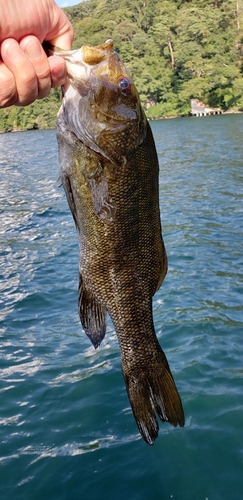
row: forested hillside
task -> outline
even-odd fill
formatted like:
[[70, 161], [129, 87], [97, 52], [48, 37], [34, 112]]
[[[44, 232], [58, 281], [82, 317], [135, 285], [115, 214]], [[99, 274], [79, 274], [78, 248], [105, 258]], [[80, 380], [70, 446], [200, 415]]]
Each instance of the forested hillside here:
[[[153, 117], [186, 115], [190, 112], [190, 98], [198, 98], [213, 107], [218, 107], [225, 111], [229, 109], [243, 110], [243, 0], [91, 0], [87, 0], [65, 10], [75, 29], [75, 39], [73, 47], [78, 49], [84, 42], [93, 45], [102, 43], [109, 38], [113, 38], [115, 49], [129, 69], [138, 88], [142, 102], [147, 109], [147, 115]], [[53, 90], [50, 96], [23, 109], [14, 107], [0, 111], [0, 130], [16, 128], [42, 128], [54, 126], [56, 113], [59, 105], [59, 93]]]

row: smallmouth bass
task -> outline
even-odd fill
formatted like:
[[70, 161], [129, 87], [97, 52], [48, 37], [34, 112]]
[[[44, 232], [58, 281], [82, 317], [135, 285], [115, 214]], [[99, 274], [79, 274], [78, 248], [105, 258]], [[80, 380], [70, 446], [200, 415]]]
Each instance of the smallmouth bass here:
[[165, 355], [156, 337], [152, 312], [152, 298], [162, 283], [167, 271], [167, 258], [161, 232], [158, 180], [159, 169], [157, 155], [151, 129], [140, 103], [139, 97], [129, 73], [114, 50], [112, 40], [95, 47], [84, 45], [81, 49], [67, 52], [53, 48], [52, 52], [63, 57], [66, 61], [68, 78], [63, 88], [63, 102], [57, 117], [57, 133], [61, 179], [78, 232], [80, 250], [79, 313], [82, 326], [95, 348], [99, 346], [106, 333], [106, 312], [110, 315], [117, 334], [121, 352], [122, 370], [133, 413], [140, 432], [145, 441], [151, 445], [157, 437], [159, 428], [156, 415], [175, 426], [184, 426], [183, 408]]

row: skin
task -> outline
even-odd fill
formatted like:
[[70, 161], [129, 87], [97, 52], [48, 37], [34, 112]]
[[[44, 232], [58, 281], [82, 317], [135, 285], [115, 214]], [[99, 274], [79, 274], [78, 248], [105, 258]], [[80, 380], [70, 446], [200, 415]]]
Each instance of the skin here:
[[0, 25], [0, 107], [5, 107], [13, 105], [24, 106], [44, 97], [49, 93], [51, 87], [55, 88], [63, 84], [66, 78], [66, 69], [65, 62], [62, 58], [55, 56], [47, 57], [41, 44], [45, 40], [66, 50], [71, 49], [73, 38], [73, 29], [71, 24], [64, 13], [53, 0], [0, 0], [0, 10], [1, 14]]

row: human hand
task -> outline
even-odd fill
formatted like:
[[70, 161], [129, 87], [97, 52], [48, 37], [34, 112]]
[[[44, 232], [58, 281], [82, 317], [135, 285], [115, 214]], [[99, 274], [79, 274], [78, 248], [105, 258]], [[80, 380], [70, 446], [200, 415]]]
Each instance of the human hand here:
[[58, 7], [54, 0], [0, 0], [0, 9], [1, 13], [0, 24], [0, 107], [6, 107], [12, 105], [24, 106], [44, 97], [49, 93], [51, 87], [58, 87], [64, 83], [66, 74], [65, 60], [56, 56], [47, 57], [41, 45], [44, 40], [65, 50], [71, 50], [73, 35], [73, 28], [63, 11]]

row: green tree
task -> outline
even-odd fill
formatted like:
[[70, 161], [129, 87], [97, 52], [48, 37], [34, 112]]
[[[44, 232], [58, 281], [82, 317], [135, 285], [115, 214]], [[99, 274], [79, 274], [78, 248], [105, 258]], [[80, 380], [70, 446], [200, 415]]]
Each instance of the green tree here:
[[[87, 0], [65, 10], [74, 26], [75, 38], [73, 47], [77, 48], [86, 43], [93, 45], [102, 43], [109, 38], [114, 39], [114, 47], [130, 71], [137, 87], [148, 116], [153, 117], [185, 114], [190, 112], [190, 101], [192, 97], [200, 99], [210, 106], [220, 107], [224, 110], [232, 109], [243, 109], [243, 0]], [[60, 90], [53, 90], [46, 99], [36, 102], [25, 108], [12, 107], [0, 111], [0, 131], [5, 130], [54, 127], [56, 114], [60, 105]]]

